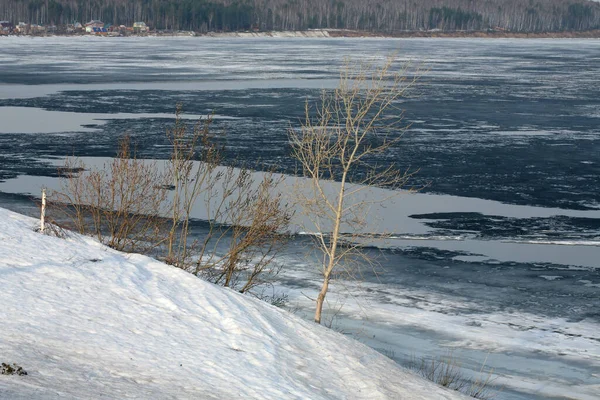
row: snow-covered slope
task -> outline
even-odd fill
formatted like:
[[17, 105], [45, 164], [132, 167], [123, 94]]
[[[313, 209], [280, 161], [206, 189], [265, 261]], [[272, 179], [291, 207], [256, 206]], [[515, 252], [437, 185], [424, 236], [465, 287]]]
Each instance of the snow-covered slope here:
[[0, 362], [17, 363], [28, 372], [27, 376], [0, 376], [0, 399], [87, 399], [98, 398], [127, 399], [221, 399], [244, 398], [272, 399], [459, 399], [461, 395], [438, 387], [402, 369], [390, 360], [361, 344], [332, 331], [301, 319], [262, 302], [210, 284], [177, 269], [140, 255], [126, 255], [104, 247], [90, 238], [73, 235], [66, 240], [34, 233], [35, 220], [0, 208]]

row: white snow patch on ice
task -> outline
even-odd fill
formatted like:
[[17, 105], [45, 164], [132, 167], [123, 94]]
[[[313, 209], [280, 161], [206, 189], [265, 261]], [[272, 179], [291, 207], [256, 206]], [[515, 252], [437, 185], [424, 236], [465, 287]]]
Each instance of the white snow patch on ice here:
[[[373, 203], [372, 199], [385, 199], [382, 204], [371, 206], [366, 212], [369, 225], [363, 230], [370, 233], [393, 233], [392, 237], [368, 243], [373, 246], [402, 248], [423, 246], [480, 256], [476, 259], [456, 258], [465, 261], [495, 260], [499, 262], [550, 263], [593, 269], [598, 268], [599, 242], [594, 240], [590, 241], [517, 241], [513, 240], [495, 241], [474, 239], [466, 236], [444, 236], [432, 235], [432, 228], [425, 225], [428, 220], [411, 218], [411, 215], [456, 212], [470, 212], [502, 217], [521, 218], [563, 216], [589, 218], [600, 218], [600, 210], [574, 210], [505, 204], [495, 201], [455, 196], [405, 192], [401, 190], [396, 197], [388, 190], [376, 188], [367, 188], [357, 194], [355, 202]], [[45, 187], [51, 190], [60, 190], [60, 183], [58, 178], [23, 175], [0, 183], [0, 191], [7, 193], [28, 194], [39, 197], [39, 188]], [[283, 176], [284, 182], [282, 188], [284, 196], [293, 196], [294, 190], [308, 190], [308, 183], [305, 179], [291, 176]], [[318, 230], [298, 212], [291, 223], [293, 231], [308, 233]], [[89, 167], [93, 166], [100, 167], [111, 159], [100, 157], [85, 157], [80, 159]], [[192, 211], [192, 217], [206, 220], [208, 217], [203, 202], [198, 202]], [[334, 194], [338, 183], [326, 181], [323, 185], [325, 192]], [[56, 166], [63, 164], [61, 159], [45, 160]], [[261, 181], [262, 173], [256, 171], [253, 175], [257, 183]], [[544, 251], [538, 251], [537, 245], [543, 246]], [[327, 225], [322, 225], [323, 230], [328, 230]], [[348, 188], [356, 188], [353, 184]]]
[[582, 283], [585, 285], [583, 286], [591, 287], [595, 287], [600, 288], [600, 283], [593, 283], [592, 281], [586, 280], [579, 280], [578, 282]]
[[[117, 113], [113, 114], [101, 113], [82, 113], [58, 111], [50, 111], [42, 109], [25, 107], [0, 107], [0, 120], [4, 122], [0, 126], [0, 133], [52, 133], [75, 132], [92, 132], [98, 130], [94, 126], [104, 125], [108, 120], [154, 118], [175, 119], [175, 114], [161, 113]], [[183, 119], [199, 120], [204, 117], [200, 115], [182, 114], [179, 116]], [[236, 117], [213, 115], [212, 119], [236, 119]]]
[[542, 278], [549, 281], [559, 280], [563, 278], [563, 276], [560, 276], [540, 275], [540, 278]]

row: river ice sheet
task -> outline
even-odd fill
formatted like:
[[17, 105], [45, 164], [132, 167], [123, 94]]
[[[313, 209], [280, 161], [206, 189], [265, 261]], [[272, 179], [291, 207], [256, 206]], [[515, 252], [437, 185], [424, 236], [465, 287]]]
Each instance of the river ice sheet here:
[[[413, 93], [401, 103], [411, 127], [400, 146], [380, 162], [396, 162], [403, 168], [420, 168], [412, 184], [426, 188], [417, 196], [401, 198], [383, 217], [396, 235], [395, 246], [386, 245], [378, 274], [363, 271], [364, 284], [342, 279], [332, 292], [329, 317], [343, 330], [403, 362], [413, 355], [434, 356], [452, 348], [468, 370], [476, 370], [485, 358], [507, 388], [498, 397], [517, 399], [556, 396], [593, 399], [600, 378], [598, 324], [600, 209], [600, 131], [599, 40], [445, 40], [317, 39], [101, 38], [1, 38], [0, 106], [4, 121], [0, 138], [0, 176], [3, 192], [38, 194], [40, 185], [56, 174], [56, 160], [71, 154], [90, 157], [114, 156], [116, 139], [126, 131], [138, 142], [140, 155], [149, 158], [167, 158], [164, 130], [170, 126], [176, 102], [182, 102], [190, 116], [215, 112], [225, 118], [215, 121], [215, 139], [227, 147], [227, 162], [236, 158], [251, 163], [257, 158], [292, 173], [286, 130], [301, 118], [304, 100], [314, 101], [320, 89], [334, 87], [337, 70], [346, 56], [380, 60], [391, 53], [425, 71]], [[312, 296], [319, 282], [312, 258], [302, 253], [307, 237], [298, 236], [282, 260], [287, 266], [276, 287], [289, 293], [291, 303], [310, 319], [310, 303], [304, 295]], [[2, 205], [29, 210], [23, 196], [2, 194]], [[43, 121], [32, 124], [10, 111], [28, 109]], [[344, 311], [332, 317], [341, 303]]]

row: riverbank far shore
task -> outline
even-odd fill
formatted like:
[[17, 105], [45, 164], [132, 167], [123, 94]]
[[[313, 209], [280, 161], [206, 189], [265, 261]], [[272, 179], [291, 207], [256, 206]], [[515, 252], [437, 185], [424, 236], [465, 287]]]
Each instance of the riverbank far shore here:
[[524, 33], [522, 32], [494, 31], [408, 31], [389, 33], [373, 32], [341, 29], [321, 29], [317, 30], [297, 31], [242, 32], [221, 32], [217, 33], [211, 32], [204, 34], [195, 34], [196, 36], [225, 37], [321, 37], [364, 38], [368, 37], [379, 38], [600, 38], [600, 30], [582, 31], [542, 32], [536, 32]]
[[[291, 38], [297, 37], [302, 38], [521, 38], [525, 39], [538, 38], [600, 38], [600, 29], [584, 31], [536, 32], [513, 32], [497, 30], [481, 31], [407, 31], [389, 33], [375, 32], [340, 29], [315, 29], [299, 31], [247, 31], [225, 32], [209, 32], [205, 33], [190, 31], [178, 31], [174, 32], [158, 31], [135, 35], [128, 35], [128, 37], [229, 37], [251, 38], [256, 37]], [[94, 36], [87, 34], [67, 34], [54, 33], [41, 35], [12, 35], [13, 36], [51, 37], [58, 36], [78, 37], [85, 36]], [[124, 36], [110, 35], [97, 35], [97, 36], [120, 37]], [[0, 35], [5, 37], [9, 35]]]
[[397, 32], [389, 34], [358, 31], [338, 30], [328, 30], [329, 37], [380, 37], [403, 38], [504, 38], [600, 38], [600, 29], [595, 30], [583, 31], [540, 32], [513, 32], [496, 30], [494, 31], [415, 31]]

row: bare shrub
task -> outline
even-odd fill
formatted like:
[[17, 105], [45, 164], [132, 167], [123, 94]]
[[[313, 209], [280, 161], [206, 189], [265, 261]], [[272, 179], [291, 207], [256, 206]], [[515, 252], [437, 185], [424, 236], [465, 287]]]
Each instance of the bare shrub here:
[[88, 168], [81, 159], [67, 159], [64, 166], [60, 171], [61, 179], [61, 189], [50, 194], [50, 205], [55, 213], [66, 217], [66, 226], [82, 234], [95, 236], [100, 242], [120, 251], [135, 252], [147, 252], [161, 244], [163, 240], [161, 233], [166, 220], [161, 217], [165, 209], [168, 192], [166, 185], [166, 176], [156, 162], [151, 162], [138, 159], [132, 150], [129, 137], [125, 136], [120, 142], [120, 148], [116, 157], [106, 163], [100, 168]]
[[33, 231], [42, 233], [45, 235], [59, 238], [64, 239], [68, 237], [68, 230], [64, 229], [60, 224], [53, 220], [46, 221], [44, 230], [42, 231], [40, 227], [35, 227]]
[[279, 308], [287, 308], [289, 300], [289, 296], [285, 293], [276, 291], [275, 287], [272, 285], [265, 285], [259, 290], [251, 292], [255, 297], [272, 305]]
[[[181, 107], [177, 106], [175, 126], [166, 133], [171, 146], [171, 157], [166, 163], [138, 159], [132, 151], [128, 136], [121, 141], [118, 156], [99, 168], [88, 168], [81, 159], [68, 159], [61, 171], [61, 190], [51, 193], [49, 204], [55, 214], [66, 220], [66, 226], [83, 234], [95, 236], [99, 241], [120, 251], [150, 253], [170, 264], [218, 284], [246, 293], [269, 282], [279, 271], [281, 266], [275, 263], [275, 258], [287, 241], [291, 209], [284, 201], [279, 187], [284, 177], [270, 172], [258, 175], [246, 168], [218, 167], [223, 151], [210, 140], [211, 116], [198, 121], [190, 132], [181, 115]], [[193, 209], [199, 203], [203, 204], [208, 217], [209, 231], [203, 239], [190, 240], [190, 225]]]
[[[258, 182], [249, 170], [229, 167], [220, 173], [219, 185], [214, 185], [207, 190], [206, 203], [210, 218], [210, 230], [201, 247], [194, 272], [203, 276], [210, 281], [245, 293], [273, 278], [279, 271], [280, 267], [274, 259], [286, 243], [289, 236], [287, 230], [292, 213], [290, 208], [283, 200], [282, 194], [277, 189], [283, 179], [282, 175], [277, 177], [271, 172], [264, 173]], [[220, 252], [219, 247], [225, 241], [226, 251]]]
[[473, 379], [468, 378], [462, 370], [460, 365], [455, 357], [450, 353], [445, 356], [430, 359], [424, 358], [417, 360], [413, 358], [408, 364], [408, 368], [414, 371], [424, 378], [444, 387], [461, 392], [471, 397], [486, 400], [494, 398], [498, 393], [498, 389], [494, 386], [493, 369], [486, 370], [486, 363], [487, 359], [483, 362], [479, 371]]
[[193, 206], [201, 195], [212, 188], [217, 184], [221, 177], [216, 168], [221, 158], [221, 150], [210, 141], [209, 133], [212, 120], [210, 116], [199, 120], [194, 126], [190, 135], [185, 122], [181, 119], [182, 107], [177, 105], [175, 126], [167, 131], [167, 137], [171, 145], [171, 155], [168, 165], [168, 178], [172, 184], [173, 197], [170, 206], [171, 225], [168, 232], [166, 262], [186, 270], [190, 264], [190, 258], [194, 248], [194, 243], [188, 243], [190, 220]]
[[493, 376], [493, 369], [486, 369], [487, 356], [483, 363], [482, 363], [479, 371], [475, 378], [471, 380], [469, 386], [462, 392], [474, 398], [486, 400], [495, 398], [500, 391], [504, 388], [499, 388], [494, 385], [495, 378]]
[[[218, 167], [222, 159], [222, 150], [210, 140], [211, 116], [197, 121], [190, 133], [181, 117], [181, 106], [177, 106], [175, 126], [167, 134], [172, 150], [168, 166], [168, 175], [173, 187], [173, 198], [170, 211], [171, 225], [168, 233], [166, 261], [215, 283], [245, 293], [260, 285], [265, 284], [278, 273], [280, 266], [273, 261], [286, 242], [291, 209], [283, 202], [281, 192], [276, 190], [284, 178], [270, 172], [264, 173], [259, 180], [248, 168]], [[201, 241], [189, 241], [189, 226], [192, 210], [198, 201], [204, 202], [210, 230]]]
[[16, 375], [21, 376], [28, 375], [28, 373], [21, 367], [15, 363], [11, 364], [2, 362], [0, 366], [0, 375]]
[[423, 358], [419, 361], [413, 360], [409, 367], [417, 372], [426, 379], [448, 388], [459, 391], [463, 390], [468, 384], [468, 380], [465, 379], [456, 359], [450, 354], [444, 357], [434, 358], [429, 359]]

